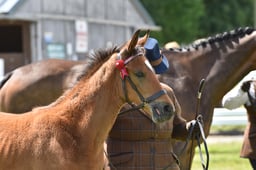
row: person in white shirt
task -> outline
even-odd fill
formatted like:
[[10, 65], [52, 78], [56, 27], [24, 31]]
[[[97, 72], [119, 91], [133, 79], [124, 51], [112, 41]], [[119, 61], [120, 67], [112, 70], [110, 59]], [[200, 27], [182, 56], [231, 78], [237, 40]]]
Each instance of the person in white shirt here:
[[256, 170], [256, 95], [255, 91], [256, 87], [256, 80], [248, 80], [243, 82], [241, 86], [232, 90], [223, 97], [222, 103], [223, 107], [227, 108], [228, 109], [234, 109], [244, 105], [247, 111], [248, 121], [246, 128], [244, 132], [244, 139], [243, 144], [240, 155], [243, 158], [248, 158], [254, 170]]

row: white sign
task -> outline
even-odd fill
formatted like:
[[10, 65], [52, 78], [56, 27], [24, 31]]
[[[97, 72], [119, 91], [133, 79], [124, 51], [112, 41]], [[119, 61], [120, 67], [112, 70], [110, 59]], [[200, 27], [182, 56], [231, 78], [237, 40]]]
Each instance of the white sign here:
[[53, 43], [49, 44], [47, 46], [47, 53], [49, 58], [59, 58], [64, 59], [66, 55], [65, 50], [65, 48], [63, 44]]
[[79, 53], [86, 53], [88, 50], [88, 25], [86, 21], [82, 20], [78, 20], [75, 22], [76, 34], [76, 52]]
[[51, 32], [44, 32], [44, 39], [45, 43], [52, 43], [53, 41], [53, 33]]

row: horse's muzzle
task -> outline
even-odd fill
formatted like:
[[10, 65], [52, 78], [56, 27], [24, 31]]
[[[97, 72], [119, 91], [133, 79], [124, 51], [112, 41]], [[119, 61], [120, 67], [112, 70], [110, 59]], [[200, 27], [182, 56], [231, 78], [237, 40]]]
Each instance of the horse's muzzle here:
[[175, 110], [174, 106], [171, 105], [167, 103], [162, 103], [154, 102], [150, 104], [151, 108], [153, 112], [152, 119], [155, 123], [160, 123], [168, 120], [175, 114]]

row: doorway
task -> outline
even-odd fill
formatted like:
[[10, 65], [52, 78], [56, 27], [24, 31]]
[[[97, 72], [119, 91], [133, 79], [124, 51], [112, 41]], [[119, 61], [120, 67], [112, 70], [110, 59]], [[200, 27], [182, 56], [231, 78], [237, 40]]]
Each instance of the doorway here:
[[22, 66], [31, 62], [30, 36], [29, 23], [30, 22], [22, 21], [16, 21], [10, 20], [12, 21], [0, 21], [0, 58], [4, 60], [4, 73], [7, 73], [13, 70], [18, 67]]

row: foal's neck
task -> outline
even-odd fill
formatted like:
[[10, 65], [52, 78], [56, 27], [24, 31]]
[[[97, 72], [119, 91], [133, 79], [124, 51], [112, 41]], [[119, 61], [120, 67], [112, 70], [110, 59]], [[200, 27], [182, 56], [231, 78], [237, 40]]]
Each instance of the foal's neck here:
[[112, 127], [119, 111], [119, 110], [124, 103], [121, 99], [120, 95], [122, 95], [121, 86], [121, 82], [119, 73], [115, 69], [115, 58], [112, 57], [110, 60], [105, 63], [96, 71], [89, 78], [83, 77], [81, 79], [75, 87], [65, 95], [64, 99], [59, 103], [60, 107], [64, 106], [65, 110], [62, 115], [68, 119], [73, 120], [72, 122], [74, 122], [83, 136], [85, 140], [89, 138], [94, 139], [100, 143], [98, 144], [102, 144], [107, 137], [108, 133]]

